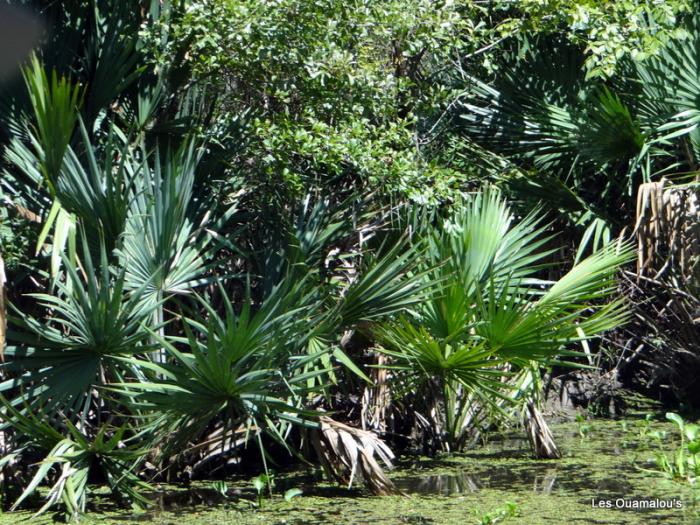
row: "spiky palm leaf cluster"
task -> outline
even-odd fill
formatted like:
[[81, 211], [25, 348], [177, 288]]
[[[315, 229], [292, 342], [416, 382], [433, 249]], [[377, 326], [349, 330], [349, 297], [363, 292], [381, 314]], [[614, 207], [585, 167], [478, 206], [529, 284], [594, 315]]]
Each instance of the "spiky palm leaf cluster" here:
[[259, 447], [265, 464], [264, 441], [273, 440], [287, 447], [292, 425], [319, 426], [315, 412], [306, 406], [339, 380], [339, 366], [361, 376], [365, 375], [340, 348], [339, 336], [359, 322], [378, 319], [418, 302], [423, 284], [405, 278], [415, 251], [400, 244], [374, 256], [363, 257], [357, 246], [358, 231], [370, 232], [382, 219], [371, 199], [347, 195], [319, 196], [317, 192], [279, 212], [280, 223], [259, 238], [260, 222], [239, 209], [245, 190], [230, 194], [216, 189], [215, 177], [225, 178], [220, 165], [211, 162], [209, 143], [186, 131], [206, 125], [206, 117], [196, 113], [197, 88], [174, 84], [168, 72], [140, 66], [139, 25], [168, 15], [168, 5], [155, 1], [146, 9], [134, 12], [118, 2], [82, 2], [66, 11], [51, 5], [40, 6], [45, 16], [65, 19], [53, 39], [66, 38], [60, 47], [52, 40], [24, 68], [24, 89], [8, 95], [9, 109], [1, 114], [10, 138], [6, 148], [2, 193], [9, 205], [31, 209], [43, 222], [36, 249], [41, 263], [30, 283], [15, 283], [32, 291], [11, 305], [10, 328], [0, 391], [6, 404], [2, 417], [6, 431], [12, 429], [9, 459], [47, 457], [17, 503], [21, 503], [46, 479], [53, 483], [45, 509], [61, 502], [72, 516], [86, 510], [89, 468], [100, 470], [117, 494], [134, 503], [142, 503], [140, 473], [146, 458], [166, 469], [184, 454], [206, 448], [225, 460], [253, 440]]
[[512, 50], [503, 53], [498, 75], [490, 81], [471, 79], [457, 104], [455, 124], [464, 137], [513, 162], [518, 169], [502, 181], [519, 198], [543, 203], [566, 223], [580, 230], [579, 256], [608, 243], [634, 221], [636, 192], [641, 184], [671, 176], [680, 184], [697, 182], [694, 174], [698, 165], [697, 99], [700, 88], [698, 53], [700, 42], [700, 18], [694, 17], [686, 22], [685, 36], [672, 39], [655, 55], [644, 61], [622, 63], [618, 74], [607, 81], [586, 79], [582, 50], [554, 37], [520, 41]]
[[623, 324], [627, 314], [623, 302], [606, 300], [615, 292], [614, 269], [633, 258], [629, 247], [620, 246], [598, 252], [575, 265], [555, 282], [538, 278], [551, 251], [545, 248], [550, 238], [534, 212], [517, 223], [498, 191], [488, 189], [457, 205], [447, 216], [428, 226], [418, 227], [419, 237], [427, 239], [428, 247], [421, 265], [426, 271], [424, 278], [429, 284], [428, 299], [395, 321], [378, 326], [375, 331], [385, 353], [392, 359], [388, 368], [395, 373], [397, 398], [404, 398], [406, 411], [412, 404], [420, 419], [431, 420], [438, 446], [450, 450], [461, 448], [472, 431], [487, 418], [491, 418], [533, 395], [532, 388], [516, 387], [519, 373], [548, 366], [577, 354], [576, 345]]
[[397, 206], [349, 188], [312, 188], [301, 202], [289, 202], [265, 216], [246, 206], [246, 187], [238, 188], [221, 157], [236, 154], [209, 136], [211, 95], [173, 72], [145, 65], [139, 27], [169, 15], [169, 3], [152, 0], [130, 10], [125, 2], [80, 0], [65, 6], [50, 2], [35, 3], [47, 18], [62, 21], [24, 71], [24, 85], [4, 98], [0, 121], [6, 134], [1, 190], [4, 203], [31, 211], [42, 223], [36, 247], [39, 264], [14, 288], [30, 293], [13, 295], [5, 361], [0, 365], [3, 430], [7, 432], [9, 452], [5, 462], [43, 460], [17, 503], [21, 503], [45, 480], [52, 484], [45, 509], [61, 502], [72, 517], [86, 510], [90, 475], [98, 471], [118, 496], [140, 504], [146, 470], [176, 468], [179, 461], [228, 461], [252, 441], [266, 466], [270, 441], [293, 450], [292, 435], [296, 427], [312, 428], [322, 458], [340, 478], [352, 480], [359, 467], [380, 492], [391, 489], [373, 456], [392, 457], [376, 438], [325, 418], [317, 408], [335, 408], [334, 393], [348, 394], [355, 381], [366, 382], [367, 372], [343, 349], [342, 336], [354, 330], [379, 337], [396, 373], [396, 391], [419, 395], [427, 387], [441, 389], [432, 399], [452, 442], [461, 441], [472, 400], [494, 407], [507, 397], [502, 379], [508, 365], [514, 371], [570, 354], [572, 345], [620, 323], [623, 317], [619, 303], [604, 303], [612, 287], [612, 273], [627, 257], [608, 250], [582, 262], [555, 284], [539, 280], [548, 236], [532, 215], [515, 224], [503, 200], [493, 191], [454, 204], [455, 213], [429, 223], [391, 230], [388, 219]]

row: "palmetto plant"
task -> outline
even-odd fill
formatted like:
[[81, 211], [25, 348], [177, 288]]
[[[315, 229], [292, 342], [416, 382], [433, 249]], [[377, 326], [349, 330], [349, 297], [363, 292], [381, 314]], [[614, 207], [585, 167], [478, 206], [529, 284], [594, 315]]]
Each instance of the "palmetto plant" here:
[[648, 386], [667, 381], [677, 397], [689, 400], [688, 380], [666, 379], [670, 377], [696, 377], [696, 367], [685, 364], [691, 355], [697, 355], [697, 323], [688, 322], [693, 316], [669, 312], [687, 312], [685, 301], [697, 281], [698, 170], [700, 69], [700, 18], [695, 14], [679, 26], [679, 32], [647, 60], [629, 61], [607, 82], [586, 80], [581, 73], [579, 49], [537, 43], [519, 58], [506, 59], [506, 66], [491, 82], [476, 82], [466, 90], [457, 120], [467, 143], [476, 142], [515, 167], [508, 176], [496, 175], [515, 198], [541, 205], [562, 224], [568, 224], [570, 243], [579, 245], [577, 260], [614, 240], [619, 234], [633, 232], [639, 244], [638, 281], [629, 288], [649, 299], [635, 316], [646, 319], [616, 341], [617, 348], [638, 346], [633, 340], [648, 341], [656, 337], [650, 334], [674, 317], [673, 341], [659, 349], [657, 342], [637, 355], [623, 377], [636, 382], [638, 377], [649, 377]]
[[640, 171], [646, 166], [642, 159], [648, 153], [647, 136], [648, 128], [643, 128], [636, 117], [618, 95], [601, 83], [584, 81], [581, 51], [566, 44], [546, 42], [533, 42], [528, 52], [504, 65], [501, 75], [491, 84], [476, 79], [463, 95], [456, 124], [468, 141], [474, 141], [499, 155], [503, 155], [519, 168], [506, 176], [495, 174], [519, 199], [542, 203], [558, 214], [563, 222], [580, 229], [582, 238], [580, 253], [591, 248], [596, 249], [610, 241], [625, 224], [625, 210], [618, 205], [629, 200], [641, 178]]
[[44, 311], [44, 318], [39, 318], [19, 313], [12, 319], [14, 325], [8, 334], [11, 342], [6, 351], [6, 361], [0, 366], [10, 377], [0, 384], [0, 391], [5, 395], [12, 391], [16, 404], [28, 404], [30, 409], [38, 407], [50, 414], [60, 412], [70, 419], [85, 420], [98, 401], [97, 387], [122, 376], [133, 364], [133, 355], [145, 353], [151, 348], [142, 324], [148, 320], [157, 304], [141, 302], [140, 289], [130, 294], [126, 292], [124, 270], [115, 273], [109, 264], [105, 250], [95, 265], [85, 240], [82, 258], [83, 271], [68, 260], [64, 261], [70, 284], [59, 282], [56, 295], [40, 294], [33, 295]]
[[153, 433], [169, 435], [167, 444], [163, 448], [164, 457], [180, 453], [184, 445], [195, 443], [207, 429], [211, 432], [215, 430], [213, 423], [222, 424], [223, 431], [219, 433], [221, 445], [231, 447], [220, 449], [221, 454], [236, 453], [237, 442], [230, 437], [236, 433], [251, 434], [260, 443], [260, 433], [264, 431], [284, 445], [289, 421], [303, 423], [312, 413], [304, 409], [303, 403], [308, 392], [309, 379], [324, 373], [323, 368], [304, 373], [305, 363], [321, 358], [320, 353], [305, 355], [304, 348], [318, 326], [318, 300], [315, 295], [309, 296], [299, 284], [280, 283], [258, 307], [253, 308], [248, 297], [238, 314], [222, 288], [224, 311], [222, 315], [201, 299], [198, 305], [207, 317], [186, 317], [182, 319], [186, 337], [156, 337], [171, 357], [166, 364], [149, 364], [148, 369], [156, 373], [156, 378], [112, 385], [115, 390], [141, 411], [152, 413], [153, 421], [149, 424]]
[[542, 203], [581, 232], [580, 254], [608, 243], [634, 221], [634, 199], [641, 184], [697, 169], [697, 95], [700, 91], [700, 81], [696, 76], [700, 27], [697, 17], [686, 24], [687, 38], [671, 39], [656, 56], [644, 61], [627, 63], [618, 76], [605, 83], [598, 80], [586, 80], [581, 64], [583, 56], [580, 49], [551, 39], [519, 43], [528, 51], [507, 53], [499, 74], [491, 83], [473, 79], [462, 95], [456, 113], [456, 125], [467, 141], [473, 141], [510, 160], [519, 168], [510, 176], [497, 175], [518, 198]]
[[[153, 456], [166, 468], [177, 463], [172, 461], [184, 454], [200, 454], [208, 458], [235, 456], [252, 439], [260, 447], [263, 464], [268, 458], [262, 442], [270, 437], [286, 447], [292, 426], [319, 428], [319, 413], [308, 408], [310, 402], [324, 392], [335, 378], [333, 369], [341, 365], [363, 378], [364, 374], [337, 343], [344, 330], [366, 321], [380, 319], [418, 303], [427, 284], [411, 274], [415, 251], [400, 243], [376, 257], [368, 256], [351, 282], [328, 284], [319, 272], [294, 259], [285, 263], [287, 270], [270, 291], [260, 294], [265, 278], [249, 278], [246, 297], [233, 302], [223, 279], [213, 293], [211, 287], [204, 290], [206, 297], [188, 293], [175, 302], [172, 289], [162, 300], [148, 297], [151, 280], [160, 277], [159, 267], [147, 268], [139, 289], [127, 285], [133, 259], [120, 255], [110, 260], [103, 247], [99, 264], [94, 264], [87, 238], [82, 237], [81, 267], [64, 257], [65, 280], [58, 279], [56, 295], [38, 294], [34, 296], [49, 315], [44, 319], [26, 315], [15, 315], [4, 369], [10, 377], [0, 387], [11, 400], [6, 423], [22, 435], [25, 420], [49, 415], [48, 424], [54, 435], [66, 436], [70, 428], [95, 428], [116, 414], [132, 436], [152, 436], [160, 453]], [[76, 465], [76, 438], [67, 436], [59, 449], [47, 458], [48, 465]], [[65, 502], [71, 514], [84, 507], [84, 498], [75, 505], [70, 495], [71, 487], [63, 482], [48, 503]], [[164, 323], [153, 314], [166, 300], [171, 307], [170, 319]], [[133, 231], [129, 242], [148, 242], [148, 233]], [[174, 270], [186, 267], [188, 260], [173, 260]], [[368, 454], [368, 470], [380, 469]], [[153, 209], [145, 208], [144, 213], [152, 217]], [[41, 478], [47, 475], [48, 467], [41, 470]], [[161, 350], [154, 361], [152, 351]]]
[[[1, 417], [18, 432], [17, 445], [11, 454], [4, 459], [21, 457], [27, 454], [42, 452], [47, 454], [34, 475], [12, 507], [16, 509], [24, 500], [35, 492], [41, 483], [51, 479], [53, 483], [48, 493], [46, 502], [36, 513], [42, 513], [58, 502], [62, 502], [70, 519], [76, 519], [85, 512], [89, 494], [88, 477], [99, 470], [109, 487], [120, 497], [137, 506], [148, 503], [140, 491], [148, 487], [134, 472], [142, 462], [147, 450], [131, 443], [134, 438], [127, 424], [117, 429], [106, 422], [97, 428], [83, 425], [79, 428], [68, 421], [64, 422], [65, 435], [51, 425], [46, 414], [40, 411], [26, 414], [17, 411], [2, 397], [5, 411]], [[57, 474], [52, 480], [51, 474], [56, 466]]]
[[[407, 274], [414, 251], [400, 243], [377, 258], [370, 258], [353, 281], [344, 285], [341, 292], [320, 280], [319, 272], [303, 265], [305, 276], [295, 268], [302, 263], [294, 262], [275, 286], [254, 303], [248, 291], [239, 308], [233, 304], [221, 283], [218, 296], [224, 312], [218, 311], [203, 297], [184, 309], [179, 317], [185, 336], [160, 336], [151, 334], [168, 352], [166, 364], [147, 363], [148, 372], [156, 374], [149, 380], [143, 379], [112, 385], [112, 389], [135, 410], [153, 415], [149, 427], [153, 433], [169, 435], [162, 453], [165, 458], [200, 440], [210, 446], [215, 440], [221, 445], [218, 454], [233, 454], [246, 439], [230, 439], [235, 434], [253, 435], [258, 443], [263, 432], [285, 446], [290, 425], [317, 428], [319, 414], [306, 408], [309, 401], [338, 380], [333, 369], [339, 365], [364, 378], [363, 373], [341, 349], [338, 341], [344, 330], [364, 321], [385, 317], [420, 301], [426, 285]], [[263, 287], [264, 277], [258, 285]]]
[[[207, 263], [212, 257], [212, 237], [204, 230], [208, 226], [216, 229], [216, 225], [207, 223], [211, 214], [206, 207], [210, 202], [196, 207], [192, 194], [196, 168], [199, 156], [194, 144], [188, 141], [175, 151], [167, 151], [162, 159], [158, 149], [149, 156], [145, 150], [141, 152], [142, 159], [150, 159], [153, 167], [144, 162], [138, 168], [128, 214], [123, 230], [122, 244], [119, 252], [121, 265], [126, 269], [126, 285], [129, 290], [142, 289], [143, 299], [149, 301], [157, 301], [167, 295], [188, 293], [191, 289], [206, 282]], [[225, 216], [227, 217], [236, 210], [234, 205]]]
[[[144, 139], [144, 133], [135, 134], [150, 123], [143, 120], [137, 125], [128, 117], [157, 82], [141, 63], [139, 28], [144, 21], [157, 19], [169, 9], [169, 4], [156, 1], [140, 3], [139, 9], [131, 9], [121, 2], [84, 0], [61, 6], [42, 0], [23, 2], [39, 12], [52, 29], [44, 37], [46, 41], [24, 69], [25, 93], [12, 90], [3, 93], [3, 106], [0, 112], [0, 125], [10, 138], [2, 156], [7, 160], [0, 189], [9, 203], [27, 208], [45, 224], [38, 240], [37, 252], [47, 243], [52, 251], [52, 276], [56, 279], [62, 255], [68, 248], [75, 257], [75, 224], [80, 218], [93, 247], [98, 245], [94, 226], [100, 225], [110, 255], [123, 228], [130, 178], [138, 164], [129, 152], [133, 145], [126, 143], [128, 138]], [[168, 120], [160, 115], [164, 105], [161, 101], [149, 109], [147, 120], [160, 119], [162, 125]]]
[[55, 191], [55, 184], [62, 166], [64, 156], [69, 146], [77, 123], [82, 96], [79, 86], [74, 86], [68, 77], [60, 77], [55, 70], [51, 73], [50, 80], [43, 66], [37, 57], [33, 55], [31, 63], [25, 70], [25, 80], [34, 115], [34, 125], [30, 124], [26, 131], [32, 139], [34, 154], [39, 158], [41, 173], [51, 192]]
[[620, 265], [631, 259], [629, 248], [603, 250], [578, 263], [556, 282], [538, 279], [549, 252], [543, 247], [549, 239], [546, 228], [538, 222], [535, 215], [529, 215], [516, 224], [502, 197], [495, 190], [487, 190], [468, 199], [435, 225], [424, 226], [421, 232], [428, 237], [429, 248], [422, 263], [430, 270], [424, 277], [434, 285], [429, 299], [412, 308], [412, 312], [392, 322], [378, 324], [374, 330], [382, 346], [381, 350], [392, 358], [388, 368], [395, 373], [398, 398], [410, 394], [419, 412], [419, 420], [430, 422], [438, 444], [449, 450], [461, 447], [481, 416], [498, 414], [514, 399], [527, 399], [533, 392], [526, 392], [518, 398], [512, 395], [513, 386], [509, 379], [516, 371], [548, 366], [577, 354], [575, 345], [620, 325], [626, 318], [624, 305], [619, 300], [605, 301], [615, 290], [614, 275]]
[[[79, 118], [79, 107], [82, 100], [81, 91], [67, 76], [59, 77], [55, 70], [49, 76], [38, 58], [34, 56], [29, 67], [25, 67], [24, 76], [33, 115], [29, 117], [20, 112], [18, 117], [7, 124], [16, 131], [4, 154], [6, 160], [14, 166], [20, 184], [16, 188], [8, 187], [18, 203], [32, 202], [36, 206], [48, 209], [44, 228], [39, 236], [38, 251], [52, 227], [54, 231], [52, 270], [55, 276], [61, 255], [70, 234], [74, 229], [74, 218], [63, 209], [57, 197], [56, 185], [62, 171], [64, 158], [68, 150]], [[14, 178], [8, 170], [4, 176], [10, 180]], [[23, 191], [25, 185], [32, 190]]]
[[[402, 204], [364, 192], [362, 178], [316, 189], [311, 180], [328, 180], [326, 174], [302, 176], [306, 197], [287, 201], [263, 187], [275, 177], [298, 179], [274, 159], [261, 182], [245, 180], [260, 162], [232, 146], [236, 104], [221, 103], [205, 78], [190, 86], [191, 60], [184, 58], [182, 72], [156, 67], [158, 42], [142, 40], [148, 32], [165, 47], [169, 31], [140, 31], [176, 5], [186, 19], [188, 2], [89, 0], [60, 3], [36, 0], [33, 4], [50, 20], [61, 21], [24, 71], [23, 92], [0, 100], [0, 125], [7, 135], [1, 184], [3, 202], [29, 209], [38, 227], [37, 265], [21, 283], [12, 283], [7, 347], [0, 368], [0, 417], [8, 451], [0, 467], [18, 458], [31, 464], [32, 474], [15, 506], [24, 505], [42, 483], [50, 486], [45, 509], [62, 504], [72, 518], [87, 510], [92, 480], [103, 479], [119, 499], [143, 504], [143, 481], [183, 475], [227, 467], [232, 459], [259, 461], [265, 470], [272, 456], [284, 450], [298, 455], [297, 438], [308, 439], [331, 476], [349, 485], [360, 471], [375, 493], [394, 492], [374, 456], [390, 466], [393, 455], [377, 436], [331, 418], [357, 413], [356, 393], [369, 382], [364, 362], [376, 341], [383, 354], [381, 364], [397, 400], [444, 450], [459, 448], [486, 419], [509, 415], [535, 398], [541, 368], [577, 357], [578, 345], [624, 322], [624, 304], [608, 300], [615, 287], [614, 272], [629, 256], [628, 249], [610, 247], [582, 260], [556, 281], [546, 279], [553, 243], [549, 230], [533, 213], [517, 220], [499, 193], [489, 189], [454, 202], [444, 218], [435, 209], [406, 228], [391, 229], [388, 219]], [[602, 199], [608, 204], [637, 184], [637, 173], [672, 147], [666, 143], [693, 125], [694, 115], [652, 120], [615, 86], [590, 85], [577, 73], [581, 58], [572, 52], [558, 70], [542, 79], [525, 60], [499, 84], [479, 83], [461, 115], [464, 132], [540, 173], [524, 185], [552, 195], [578, 224], [591, 225], [589, 238], [611, 241], [610, 211], [591, 199], [586, 177], [605, 182]], [[340, 156], [337, 167], [323, 161], [311, 169], [346, 170]], [[263, 131], [252, 118], [242, 135]], [[223, 113], [211, 131], [211, 108]], [[259, 211], [273, 194], [276, 209]], [[273, 96], [263, 113], [279, 111]], [[608, 172], [626, 173], [624, 180], [608, 179]], [[521, 94], [512, 86], [526, 76]]]

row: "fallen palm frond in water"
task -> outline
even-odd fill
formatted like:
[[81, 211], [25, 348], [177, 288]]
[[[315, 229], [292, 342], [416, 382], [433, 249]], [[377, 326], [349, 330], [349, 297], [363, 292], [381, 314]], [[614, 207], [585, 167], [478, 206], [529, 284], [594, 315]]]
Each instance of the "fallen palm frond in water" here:
[[374, 495], [388, 495], [400, 493], [388, 477], [375, 457], [375, 455], [389, 468], [393, 468], [392, 462], [394, 455], [387, 445], [373, 433], [352, 427], [336, 421], [326, 416], [319, 417], [320, 429], [310, 430], [311, 443], [314, 448], [327, 475], [350, 487], [359, 470], [367, 486]]

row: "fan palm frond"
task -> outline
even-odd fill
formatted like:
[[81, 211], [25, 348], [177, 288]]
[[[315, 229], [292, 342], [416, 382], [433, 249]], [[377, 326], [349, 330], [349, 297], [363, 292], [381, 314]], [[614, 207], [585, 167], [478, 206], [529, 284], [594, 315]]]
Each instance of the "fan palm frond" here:
[[121, 375], [123, 367], [128, 365], [122, 360], [149, 351], [150, 347], [142, 323], [150, 317], [156, 305], [145, 304], [141, 301], [139, 289], [132, 294], [125, 293], [125, 276], [123, 270], [115, 275], [107, 259], [106, 251], [102, 249], [100, 261], [95, 266], [85, 240], [82, 260], [85, 270], [83, 274], [69, 259], [64, 261], [70, 284], [58, 282], [58, 295], [40, 294], [32, 295], [48, 313], [45, 320], [26, 315], [10, 316], [11, 327], [8, 333], [9, 346], [6, 351], [6, 360], [0, 367], [9, 377], [0, 384], [0, 393], [20, 393], [15, 402], [27, 402], [33, 405], [41, 405], [48, 411], [60, 410], [71, 417], [86, 417], [94, 400], [96, 387]]

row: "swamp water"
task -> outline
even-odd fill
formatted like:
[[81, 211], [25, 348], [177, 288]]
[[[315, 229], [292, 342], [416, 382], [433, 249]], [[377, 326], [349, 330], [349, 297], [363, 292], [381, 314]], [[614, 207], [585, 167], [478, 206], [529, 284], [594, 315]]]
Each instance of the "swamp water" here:
[[[165, 488], [154, 496], [154, 506], [148, 512], [136, 514], [103, 504], [81, 522], [87, 524], [205, 525], [232, 524], [478, 524], [504, 523], [511, 524], [700, 524], [700, 489], [666, 479], [662, 474], [648, 471], [655, 468], [652, 459], [659, 446], [649, 435], [656, 429], [668, 432], [663, 445], [669, 456], [675, 447], [675, 429], [666, 422], [630, 418], [624, 421], [596, 420], [587, 422], [587, 433], [582, 437], [577, 423], [565, 423], [551, 426], [556, 440], [564, 456], [561, 460], [536, 460], [532, 458], [527, 441], [519, 436], [496, 436], [483, 446], [459, 455], [436, 458], [410, 457], [402, 459], [391, 475], [396, 485], [407, 496], [373, 497], [360, 488], [347, 489], [318, 481], [318, 477], [297, 472], [277, 474], [273, 499], [265, 498], [261, 509], [254, 506], [255, 494], [249, 481], [228, 482], [228, 494], [223, 495], [207, 483], [199, 483], [188, 490]], [[29, 513], [10, 513], [0, 516], [0, 525], [16, 524]], [[281, 497], [287, 488], [300, 488], [304, 494], [287, 502]], [[47, 524], [53, 522], [49, 516], [28, 523]]]

